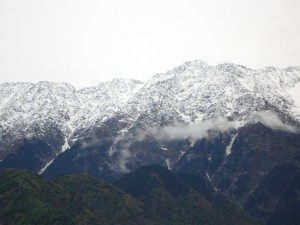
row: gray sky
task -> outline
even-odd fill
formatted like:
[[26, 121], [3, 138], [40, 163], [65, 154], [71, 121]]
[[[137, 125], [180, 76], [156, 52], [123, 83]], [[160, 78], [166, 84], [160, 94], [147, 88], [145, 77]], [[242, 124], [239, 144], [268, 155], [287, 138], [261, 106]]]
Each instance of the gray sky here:
[[206, 59], [214, 61], [228, 61], [256, 68], [267, 66], [285, 67], [291, 65], [300, 65], [300, 0], [153, 0], [149, 1], [137, 0], [109, 0], [105, 1], [95, 0], [0, 0], [0, 83], [10, 81], [26, 81], [35, 82], [40, 80], [59, 81], [69, 82], [76, 87], [96, 85], [100, 82], [109, 80], [115, 77], [131, 78], [146, 80], [156, 73], [163, 72], [181, 64], [186, 61], [198, 59]]

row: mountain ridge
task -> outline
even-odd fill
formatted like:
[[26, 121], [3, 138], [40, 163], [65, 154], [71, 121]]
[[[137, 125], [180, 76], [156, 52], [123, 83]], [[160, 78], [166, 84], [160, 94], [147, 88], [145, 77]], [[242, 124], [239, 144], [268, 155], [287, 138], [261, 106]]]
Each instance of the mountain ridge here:
[[[106, 121], [116, 118], [118, 130], [115, 136], [122, 135], [134, 127], [159, 126], [182, 124], [190, 124], [220, 116], [241, 122], [257, 111], [266, 110], [271, 110], [282, 115], [282, 119], [300, 121], [300, 114], [295, 86], [300, 80], [300, 67], [290, 67], [283, 69], [277, 69], [273, 67], [259, 70], [250, 69], [244, 66], [227, 63], [219, 64], [212, 66], [205, 62], [197, 60], [187, 62], [164, 73], [155, 75], [146, 83], [136, 80], [114, 79], [110, 81], [101, 83], [96, 86], [76, 90], [73, 86], [67, 83], [56, 83], [45, 81], [34, 83], [21, 82], [0, 84], [0, 129], [1, 133], [0, 144], [0, 160], [4, 159], [7, 154], [14, 151], [13, 143], [17, 141], [29, 140], [34, 137], [46, 140], [57, 140], [50, 144], [52, 151], [51, 156], [41, 160], [41, 168], [78, 140], [86, 136], [93, 136], [94, 128], [103, 126]], [[61, 146], [66, 146], [64, 150]]]
[[[298, 177], [300, 165], [300, 137], [300, 68], [277, 69], [272, 67], [259, 70], [255, 70], [239, 65], [227, 63], [212, 66], [201, 61], [190, 61], [165, 73], [154, 75], [146, 84], [136, 80], [115, 79], [92, 87], [77, 90], [69, 84], [55, 84], [51, 82], [0, 84], [0, 169], [11, 167], [30, 170], [49, 178], [63, 175], [84, 172], [112, 183], [126, 173], [133, 171], [143, 166], [159, 164], [172, 171], [200, 175], [207, 178], [211, 185], [217, 190], [229, 197], [242, 208], [247, 209], [250, 214], [269, 225], [280, 215], [281, 206], [275, 202], [285, 202], [293, 210], [285, 209], [283, 220], [290, 218], [297, 221], [293, 214], [299, 199], [297, 192], [300, 187], [293, 177], [282, 186], [292, 192], [268, 193], [277, 176], [285, 182], [284, 176]], [[267, 211], [260, 208], [263, 204], [268, 205]], [[262, 195], [266, 198], [263, 202], [257, 200]], [[276, 201], [267, 201], [269, 197]]]

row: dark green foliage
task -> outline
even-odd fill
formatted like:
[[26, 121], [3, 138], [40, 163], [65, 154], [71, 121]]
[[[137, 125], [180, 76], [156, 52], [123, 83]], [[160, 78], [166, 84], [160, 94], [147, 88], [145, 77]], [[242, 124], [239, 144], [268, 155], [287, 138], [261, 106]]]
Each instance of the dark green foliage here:
[[42, 179], [38, 175], [16, 170], [8, 169], [0, 173], [0, 180], [0, 223], [9, 224], [18, 224], [22, 225], [27, 224], [76, 224], [76, 217], [79, 217], [81, 213], [81, 208], [75, 209], [71, 212], [69, 203], [74, 201], [74, 204], [82, 204], [75, 199], [74, 200], [74, 195]]
[[248, 218], [222, 195], [216, 193], [204, 179], [200, 177], [193, 176], [186, 174], [173, 174], [162, 166], [157, 165], [155, 166], [149, 166], [141, 168], [136, 171], [125, 176], [115, 183], [116, 185], [145, 203], [145, 211], [162, 222], [162, 224], [178, 224], [182, 225], [199, 224], [220, 224], [224, 225], [228, 224], [256, 224]]
[[162, 166], [148, 166], [126, 176], [116, 183], [130, 194], [128, 194], [117, 187], [106, 183], [88, 175], [79, 174], [59, 177], [51, 181], [44, 180], [38, 175], [32, 173], [11, 169], [7, 169], [0, 172], [0, 224], [6, 225], [59, 224], [126, 225], [165, 225], [220, 224], [225, 225], [244, 224], [250, 225], [255, 223], [250, 220], [224, 197], [216, 192], [202, 179], [184, 174], [174, 175]]
[[99, 224], [142, 224], [148, 221], [145, 216], [143, 211], [144, 205], [140, 201], [136, 200], [126, 193], [120, 190], [120, 189], [100, 180], [85, 174], [77, 174], [75, 175], [71, 175], [60, 177], [54, 180], [55, 183], [60, 185], [63, 187], [69, 187], [73, 191], [79, 195], [86, 203], [91, 210], [97, 217], [101, 223]]
[[84, 175], [74, 175], [62, 177], [52, 182], [44, 180], [38, 175], [27, 172], [10, 169], [7, 169], [1, 172], [0, 179], [0, 224], [15, 225], [34, 224], [38, 225], [57, 224], [67, 225], [82, 224], [91, 224], [108, 225], [112, 224], [127, 225], [142, 224], [148, 221], [143, 214], [143, 204], [132, 198], [127, 194], [117, 188], [95, 179]]

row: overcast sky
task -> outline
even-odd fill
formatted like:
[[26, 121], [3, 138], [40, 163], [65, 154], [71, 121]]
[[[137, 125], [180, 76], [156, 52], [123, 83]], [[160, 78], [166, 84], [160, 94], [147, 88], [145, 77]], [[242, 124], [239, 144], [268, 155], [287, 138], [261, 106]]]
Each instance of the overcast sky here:
[[294, 0], [133, 0], [109, 0], [105, 1], [95, 0], [0, 0], [0, 83], [10, 81], [26, 81], [35, 82], [41, 80], [46, 80], [58, 82], [68, 82], [77, 87], [96, 85], [100, 82], [109, 80], [115, 77], [131, 78], [146, 80], [156, 73], [164, 72], [189, 60], [204, 59], [215, 61], [227, 61], [245, 65], [254, 68], [260, 68], [266, 66], [286, 67], [300, 64], [300, 0]]

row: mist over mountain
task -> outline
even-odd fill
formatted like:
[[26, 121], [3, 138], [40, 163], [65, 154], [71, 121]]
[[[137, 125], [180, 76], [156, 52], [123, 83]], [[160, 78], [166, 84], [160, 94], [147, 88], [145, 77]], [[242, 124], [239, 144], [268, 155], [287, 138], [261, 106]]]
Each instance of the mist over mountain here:
[[[76, 90], [72, 85], [65, 83], [53, 83], [45, 81], [34, 83], [0, 83], [0, 168], [10, 167], [30, 170], [49, 178], [76, 173], [86, 173], [113, 183], [124, 175], [143, 166], [159, 164], [176, 173], [187, 173], [208, 181], [215, 189], [229, 197], [238, 205], [263, 223], [275, 225], [278, 217], [292, 225], [299, 222], [297, 206], [299, 202], [299, 185], [296, 178], [300, 175], [300, 67], [253, 69], [229, 63], [211, 65], [203, 61], [191, 61], [164, 73], [155, 75], [145, 83], [137, 80], [114, 79], [96, 86]], [[275, 192], [269, 190], [277, 179], [282, 179], [282, 188]], [[282, 204], [289, 208], [282, 210]]]

